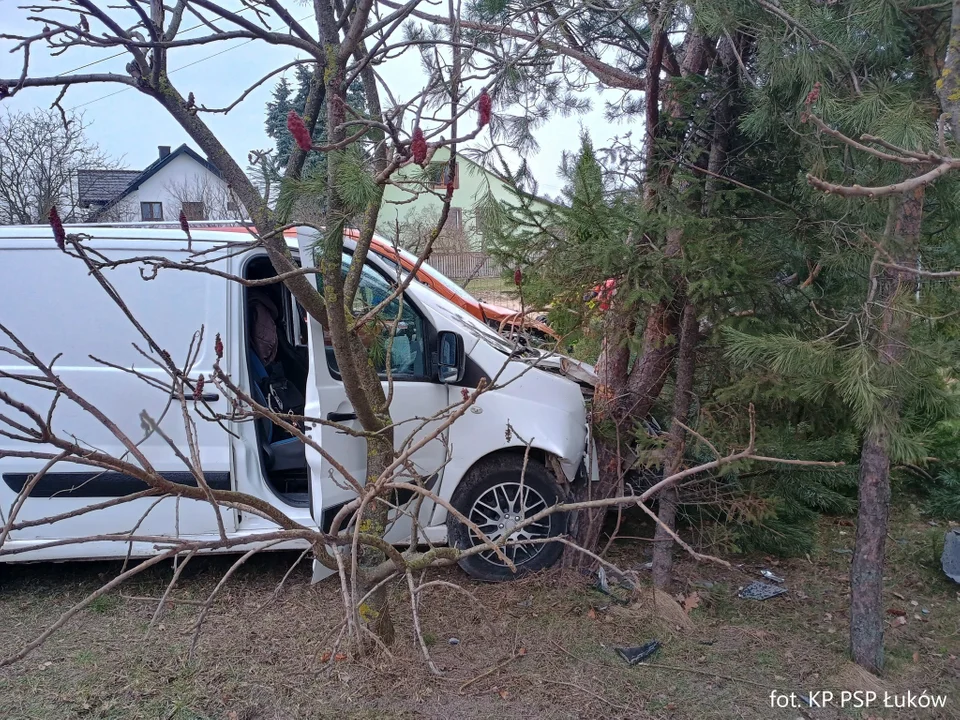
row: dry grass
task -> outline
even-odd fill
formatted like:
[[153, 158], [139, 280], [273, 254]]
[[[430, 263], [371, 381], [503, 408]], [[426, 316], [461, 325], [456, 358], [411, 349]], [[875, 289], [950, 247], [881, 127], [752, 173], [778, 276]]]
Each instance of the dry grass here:
[[880, 696], [886, 693], [897, 692], [896, 688], [887, 682], [852, 662], [844, 664], [838, 675], [839, 687], [853, 691], [872, 692]]
[[[467, 584], [489, 611], [488, 624], [465, 597], [443, 587], [429, 590], [423, 601], [423, 622], [432, 655], [445, 674], [440, 679], [430, 676], [416, 650], [399, 584], [393, 588], [399, 637], [392, 657], [319, 661], [332, 647], [328, 634], [340, 617], [336, 587], [311, 585], [307, 563], [295, 571], [277, 599], [273, 589], [296, 556], [272, 553], [251, 561], [224, 590], [207, 620], [194, 663], [186, 662], [197, 608], [231, 561], [220, 557], [192, 561], [154, 635], [143, 637], [156, 606], [138, 598], [159, 596], [173, 569], [159, 568], [91, 606], [45, 646], [17, 666], [0, 671], [0, 719], [102, 718], [160, 720], [330, 718], [341, 720], [373, 718], [649, 718], [730, 719], [868, 717], [831, 710], [771, 710], [770, 689], [799, 692], [825, 688], [859, 689], [868, 678], [854, 675], [846, 656], [846, 556], [832, 551], [852, 544], [852, 528], [824, 521], [816, 557], [780, 563], [775, 570], [786, 577], [789, 595], [763, 602], [741, 601], [735, 595], [757, 567], [772, 565], [769, 558], [744, 558], [741, 572], [680, 561], [678, 594], [699, 593], [700, 605], [687, 616], [678, 602], [641, 587], [636, 605], [623, 608], [591, 588], [589, 578], [552, 573], [498, 586], [469, 582], [455, 568], [436, 575]], [[947, 710], [920, 715], [869, 713], [876, 717], [960, 718], [960, 597], [957, 586], [938, 576], [929, 559], [930, 529], [923, 522], [895, 525], [889, 556], [888, 606], [908, 610], [908, 624], [887, 631], [888, 672], [883, 686], [950, 694]], [[118, 568], [112, 563], [11, 566], [0, 570], [0, 648], [7, 655]], [[649, 664], [630, 668], [614, 653], [615, 646], [640, 644], [656, 637], [664, 646]], [[641, 564], [646, 545], [617, 546], [616, 557], [623, 565]]]

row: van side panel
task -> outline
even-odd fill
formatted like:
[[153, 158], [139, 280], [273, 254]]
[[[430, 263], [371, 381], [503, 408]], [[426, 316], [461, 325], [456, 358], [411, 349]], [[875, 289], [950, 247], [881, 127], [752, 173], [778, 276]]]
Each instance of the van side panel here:
[[[148, 343], [80, 261], [59, 251], [51, 239], [5, 240], [0, 244], [0, 286], [4, 294], [0, 321], [47, 364], [57, 358], [54, 368], [65, 383], [108, 417], [131, 441], [136, 442], [154, 468], [174, 481], [194, 483], [185, 464], [158, 433], [145, 433], [141, 412], [155, 420], [180, 451], [190, 455], [181, 404], [166, 392], [123, 370], [108, 367], [93, 358], [131, 369], [169, 386], [167, 375], [139, 351], [149, 352]], [[145, 281], [136, 263], [106, 271], [106, 276], [136, 319], [182, 367], [193, 343], [198, 349], [190, 377], [212, 376], [215, 334], [227, 332], [227, 281], [208, 274], [163, 269], [153, 280]], [[45, 525], [14, 531], [5, 551], [40, 540], [135, 532], [139, 535], [199, 536], [218, 532], [213, 508], [206, 502], [148, 497]], [[61, 462], [39, 484], [18, 515], [17, 522], [32, 521], [77, 510], [142, 490], [143, 484], [122, 474]], [[80, 444], [135, 462], [119, 438], [78, 404], [61, 397], [53, 414], [53, 427], [61, 437], [75, 437]], [[188, 406], [206, 479], [215, 487], [232, 487], [229, 436], [218, 426], [199, 417], [190, 402]], [[186, 259], [186, 247], [177, 243], [112, 239], [88, 244], [113, 260], [148, 255]], [[44, 460], [0, 457], [0, 511], [5, 522], [18, 490], [44, 465]], [[53, 399], [52, 392], [0, 377], [0, 389], [45, 415]], [[2, 437], [0, 449], [57, 452], [49, 446], [38, 446]], [[57, 548], [59, 558], [102, 556], [105, 551], [87, 552], [81, 544]], [[22, 361], [2, 353], [0, 367], [7, 372], [33, 372]], [[225, 529], [232, 530], [236, 522], [231, 511], [223, 510]], [[29, 418], [5, 407], [1, 411], [30, 426]], [[210, 402], [212, 409], [227, 412], [226, 398]], [[116, 556], [124, 556], [128, 547], [118, 541]], [[218, 393], [210, 381], [204, 392]], [[11, 346], [9, 339], [0, 336], [0, 345]], [[30, 555], [3, 559], [36, 559]]]

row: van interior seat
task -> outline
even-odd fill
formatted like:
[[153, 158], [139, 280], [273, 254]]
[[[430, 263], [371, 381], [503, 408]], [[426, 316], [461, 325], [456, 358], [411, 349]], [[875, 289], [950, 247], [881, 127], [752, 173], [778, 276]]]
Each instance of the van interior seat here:
[[[295, 346], [292, 341], [289, 314], [292, 302], [285, 287], [279, 283], [274, 283], [245, 290], [245, 323], [247, 330], [247, 353], [251, 396], [258, 404], [298, 415], [302, 414], [309, 367], [306, 347]], [[257, 418], [255, 425], [263, 472], [269, 485], [289, 501], [295, 500], [295, 505], [305, 501], [309, 473], [304, 443], [267, 418]], [[248, 279], [267, 279], [275, 277], [276, 273], [267, 258], [257, 258], [251, 262], [245, 274]]]
[[[281, 473], [306, 469], [305, 446], [298, 438], [291, 436], [274, 441], [274, 435], [288, 434], [266, 418], [259, 418], [257, 422], [258, 428], [258, 437], [264, 457], [265, 469], [269, 472]], [[267, 372], [261, 360], [251, 347], [249, 354], [249, 361], [251, 372], [251, 387], [253, 399], [261, 405], [268, 405], [260, 387], [260, 382], [268, 377]]]

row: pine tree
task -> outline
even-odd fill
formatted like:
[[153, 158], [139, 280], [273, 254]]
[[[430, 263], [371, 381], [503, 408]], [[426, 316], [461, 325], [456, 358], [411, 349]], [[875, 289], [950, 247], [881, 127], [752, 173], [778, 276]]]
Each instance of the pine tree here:
[[[935, 287], [918, 294], [914, 276], [883, 265], [885, 257], [912, 268], [923, 258], [942, 257], [944, 242], [957, 247], [956, 225], [943, 223], [954, 211], [944, 208], [941, 193], [955, 193], [955, 179], [927, 190], [921, 187], [906, 196], [872, 202], [825, 196], [818, 190], [803, 186], [798, 199], [810, 217], [830, 220], [809, 226], [809, 236], [819, 244], [816, 287], [829, 291], [816, 303], [816, 316], [806, 311], [788, 332], [756, 335], [732, 332], [729, 336], [731, 357], [747, 364], [758, 363], [793, 385], [796, 400], [819, 403], [837, 397], [848, 411], [851, 428], [860, 436], [858, 532], [851, 572], [851, 648], [855, 661], [876, 672], [883, 668], [882, 585], [891, 465], [921, 463], [928, 453], [924, 443], [932, 425], [952, 411], [941, 371], [956, 364], [956, 357], [932, 331], [945, 320], [916, 323], [944, 300]], [[782, 136], [786, 125], [798, 140], [798, 181], [805, 171], [841, 184], [884, 185], [904, 178], [904, 167], [834, 141], [833, 127], [850, 138], [868, 134], [915, 152], [932, 146], [937, 109], [934, 82], [939, 71], [928, 60], [942, 56], [946, 38], [922, 13], [939, 11], [929, 6], [918, 15], [890, 13], [891, 7], [871, 3], [854, 12], [843, 2], [831, 10], [802, 5], [786, 8], [798, 26], [832, 41], [816, 48], [803, 41], [785, 53], [782, 40], [761, 32], [757, 45], [758, 105], [744, 125], [756, 136]]]
[[[717, 513], [742, 546], [759, 546], [765, 526], [784, 548], [810, 526], [815, 511], [850, 510], [852, 474], [860, 472], [861, 528], [879, 528], [857, 547], [870, 545], [872, 555], [858, 552], [852, 584], [865, 583], [875, 601], [882, 564], [886, 469], [856, 462], [882, 456], [894, 462], [921, 462], [931, 428], [951, 410], [942, 379], [958, 358], [946, 340], [956, 319], [948, 292], [926, 285], [918, 298], [908, 274], [886, 272], [882, 257], [942, 268], [957, 249], [956, 179], [950, 179], [893, 205], [827, 196], [807, 183], [807, 172], [834, 182], [882, 185], [904, 179], [903, 168], [837, 142], [831, 127], [855, 138], [866, 132], [913, 151], [936, 147], [937, 79], [950, 25], [947, 6], [853, 0], [632, 6], [616, 16], [559, 0], [542, 7], [504, 0], [475, 2], [476, 36], [492, 44], [502, 36], [481, 26], [511, 18], [511, 37], [527, 40], [543, 32], [550, 48], [524, 69], [510, 68], [504, 79], [504, 95], [535, 109], [538, 123], [591, 79], [625, 92], [610, 119], [643, 117], [644, 148], [623, 136], [611, 148], [581, 152], [583, 179], [593, 158], [602, 157], [598, 196], [587, 196], [581, 183], [577, 205], [538, 222], [517, 200], [497, 251], [511, 267], [522, 263], [525, 298], [554, 299], [552, 315], [557, 324], [586, 314], [578, 295], [608, 277], [616, 277], [619, 297], [601, 322], [603, 353], [589, 347], [613, 398], [632, 411], [668, 413], [677, 383], [663, 382], [669, 376], [681, 308], [694, 301], [703, 332], [694, 386], [697, 429], [722, 442], [744, 437], [744, 403], [756, 404], [762, 445], [770, 454], [851, 461], [853, 472], [823, 473], [786, 469], [731, 468], [713, 481], [736, 493]], [[514, 144], [523, 143], [535, 121], [504, 122], [497, 129]], [[943, 110], [959, 105], [956, 74], [943, 73]], [[614, 480], [621, 456], [602, 457], [601, 471]], [[881, 657], [854, 652], [857, 660], [876, 670]], [[614, 422], [622, 437], [631, 433], [628, 423]], [[960, 117], [954, 119], [954, 142], [960, 135]], [[569, 72], [577, 60], [583, 72]]]

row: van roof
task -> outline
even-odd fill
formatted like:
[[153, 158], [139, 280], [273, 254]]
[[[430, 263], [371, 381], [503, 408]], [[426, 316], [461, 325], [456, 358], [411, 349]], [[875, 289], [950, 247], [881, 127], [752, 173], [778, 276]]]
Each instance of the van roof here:
[[[133, 224], [64, 224], [67, 233], [85, 233], [99, 239], [119, 239], [132, 240], [147, 239], [155, 241], [183, 243], [187, 238], [177, 222], [165, 226]], [[191, 223], [191, 237], [194, 242], [205, 242], [216, 243], [254, 241], [253, 237], [239, 228], [227, 228], [226, 224], [220, 223], [221, 228], [197, 226]], [[53, 239], [52, 229], [47, 225], [13, 225], [0, 227], [0, 240], [23, 239]], [[292, 233], [284, 233], [289, 244], [296, 244], [296, 231]]]
[[[63, 224], [67, 233], [87, 233], [98, 239], [130, 240], [145, 239], [168, 242], [184, 242], [186, 238], [178, 222], [158, 222], [154, 223], [85, 223]], [[190, 223], [192, 242], [233, 243], [255, 240], [245, 227], [225, 221], [196, 221]], [[11, 239], [52, 239], [52, 229], [46, 224], [0, 226], [0, 241]], [[288, 245], [294, 249], [297, 245], [297, 228], [287, 228], [283, 233]], [[359, 238], [359, 232], [353, 228], [344, 228], [344, 240], [348, 243]], [[374, 235], [373, 244], [392, 248], [392, 243]]]

